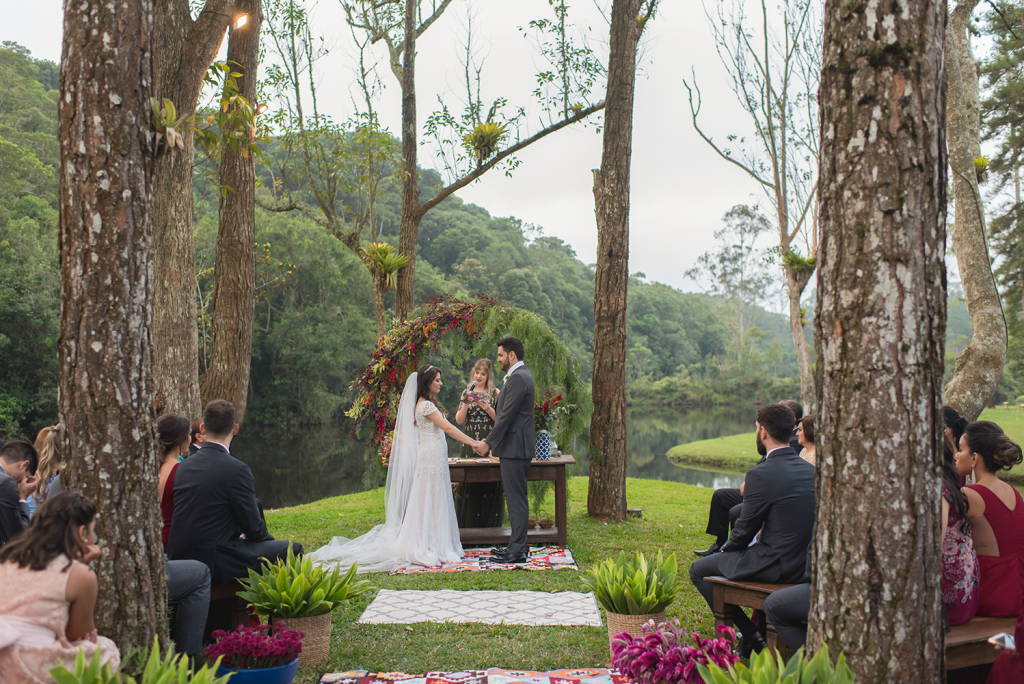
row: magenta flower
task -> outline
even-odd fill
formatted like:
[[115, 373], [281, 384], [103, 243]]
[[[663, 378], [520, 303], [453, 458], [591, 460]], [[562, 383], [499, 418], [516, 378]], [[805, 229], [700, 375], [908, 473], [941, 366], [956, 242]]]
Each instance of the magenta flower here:
[[732, 653], [732, 643], [735, 639], [734, 629], [727, 627], [719, 627], [718, 632], [723, 635], [714, 639], [703, 639], [695, 632], [680, 629], [677, 620], [663, 622], [652, 629], [648, 624], [643, 626], [641, 635], [635, 637], [627, 633], [618, 634], [612, 639], [613, 666], [636, 684], [698, 684], [702, 682], [696, 665], [713, 663], [725, 669], [740, 659]]
[[205, 649], [207, 657], [212, 660], [223, 656], [222, 666], [232, 669], [252, 669], [274, 667], [290, 663], [301, 653], [301, 640], [304, 635], [300, 631], [287, 629], [284, 622], [279, 622], [274, 625], [263, 625], [253, 628], [242, 626], [231, 632], [216, 630], [211, 635], [215, 641]]

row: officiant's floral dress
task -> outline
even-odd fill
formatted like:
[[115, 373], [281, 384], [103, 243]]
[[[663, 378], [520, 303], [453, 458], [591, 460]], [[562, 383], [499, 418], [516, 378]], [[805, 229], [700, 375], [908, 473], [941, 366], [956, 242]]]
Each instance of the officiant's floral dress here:
[[[488, 482], [484, 483], [459, 483], [455, 492], [455, 506], [460, 528], [491, 527], [498, 527], [502, 525], [504, 510], [504, 494], [501, 482]], [[463, 432], [474, 439], [481, 440], [488, 436], [495, 423], [481, 406], [472, 402], [468, 406], [466, 423], [463, 427]], [[469, 445], [462, 444], [460, 451], [460, 458], [480, 458]], [[486, 404], [493, 408], [496, 403], [498, 390], [494, 389], [486, 395]]]

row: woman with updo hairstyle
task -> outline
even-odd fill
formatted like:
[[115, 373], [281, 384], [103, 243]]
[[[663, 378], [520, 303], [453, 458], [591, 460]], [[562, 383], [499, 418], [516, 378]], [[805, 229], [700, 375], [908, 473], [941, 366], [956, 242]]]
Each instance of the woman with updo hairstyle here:
[[0, 679], [6, 684], [34, 684], [53, 681], [48, 670], [60, 665], [73, 670], [76, 657], [81, 649], [87, 663], [99, 649], [101, 661], [116, 669], [120, 663], [119, 649], [111, 640], [97, 635], [94, 614], [98, 588], [97, 577], [88, 564], [100, 555], [95, 533], [96, 506], [81, 494], [65, 491], [49, 497], [41, 504], [26, 530], [0, 549], [0, 647]]
[[1010, 440], [998, 425], [989, 421], [975, 421], [966, 426], [955, 457], [956, 470], [961, 477], [973, 473], [975, 484], [964, 487], [972, 529], [972, 538], [981, 569], [980, 595], [977, 615], [997, 617], [1021, 615], [1024, 611], [1024, 501], [1017, 490], [997, 477], [998, 471], [1010, 469], [1024, 460], [1020, 446]]
[[161, 447], [161, 462], [158, 483], [158, 492], [162, 521], [162, 541], [166, 553], [174, 505], [174, 498], [173, 494], [175, 474], [179, 463], [188, 456], [191, 433], [191, 420], [180, 414], [169, 413], [161, 416], [157, 422], [157, 429]]
[[814, 420], [813, 416], [805, 416], [798, 421], [796, 432], [798, 441], [802, 448], [799, 454], [800, 457], [812, 465], [816, 465], [816, 456], [815, 433]]

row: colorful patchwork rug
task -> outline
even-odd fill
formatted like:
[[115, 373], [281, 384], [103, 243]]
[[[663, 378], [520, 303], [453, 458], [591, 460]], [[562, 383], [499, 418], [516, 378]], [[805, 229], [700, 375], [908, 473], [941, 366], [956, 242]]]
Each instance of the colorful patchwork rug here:
[[602, 621], [593, 593], [520, 591], [459, 591], [449, 590], [431, 591], [382, 589], [357, 621], [361, 624], [407, 624], [427, 622], [446, 623], [518, 624], [535, 626], [550, 625], [585, 626], [602, 627]]
[[325, 674], [319, 679], [319, 684], [627, 684], [629, 679], [613, 669], [593, 668], [568, 669], [545, 672], [490, 668], [483, 670], [469, 670], [458, 672], [430, 672], [415, 674], [358, 670]]
[[520, 570], [535, 571], [555, 569], [578, 569], [571, 553], [568, 548], [557, 546], [535, 546], [529, 548], [530, 558], [528, 562], [520, 564], [505, 564], [493, 562], [488, 557], [494, 548], [482, 548], [466, 549], [464, 558], [457, 562], [435, 566], [426, 566], [415, 564], [396, 564], [389, 574], [405, 574], [505, 570]]

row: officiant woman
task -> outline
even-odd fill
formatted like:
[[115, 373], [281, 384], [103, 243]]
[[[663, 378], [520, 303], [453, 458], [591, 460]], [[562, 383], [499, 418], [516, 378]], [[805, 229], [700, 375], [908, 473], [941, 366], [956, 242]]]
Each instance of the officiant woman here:
[[[469, 437], [480, 440], [489, 434], [494, 424], [495, 416], [494, 408], [499, 391], [494, 385], [494, 369], [490, 359], [482, 358], [475, 363], [466, 389], [462, 394], [455, 419]], [[455, 507], [460, 528], [487, 527], [500, 527], [503, 521], [504, 503], [503, 489], [500, 482], [459, 483], [455, 495]], [[459, 458], [479, 458], [472, 448], [462, 445]]]

